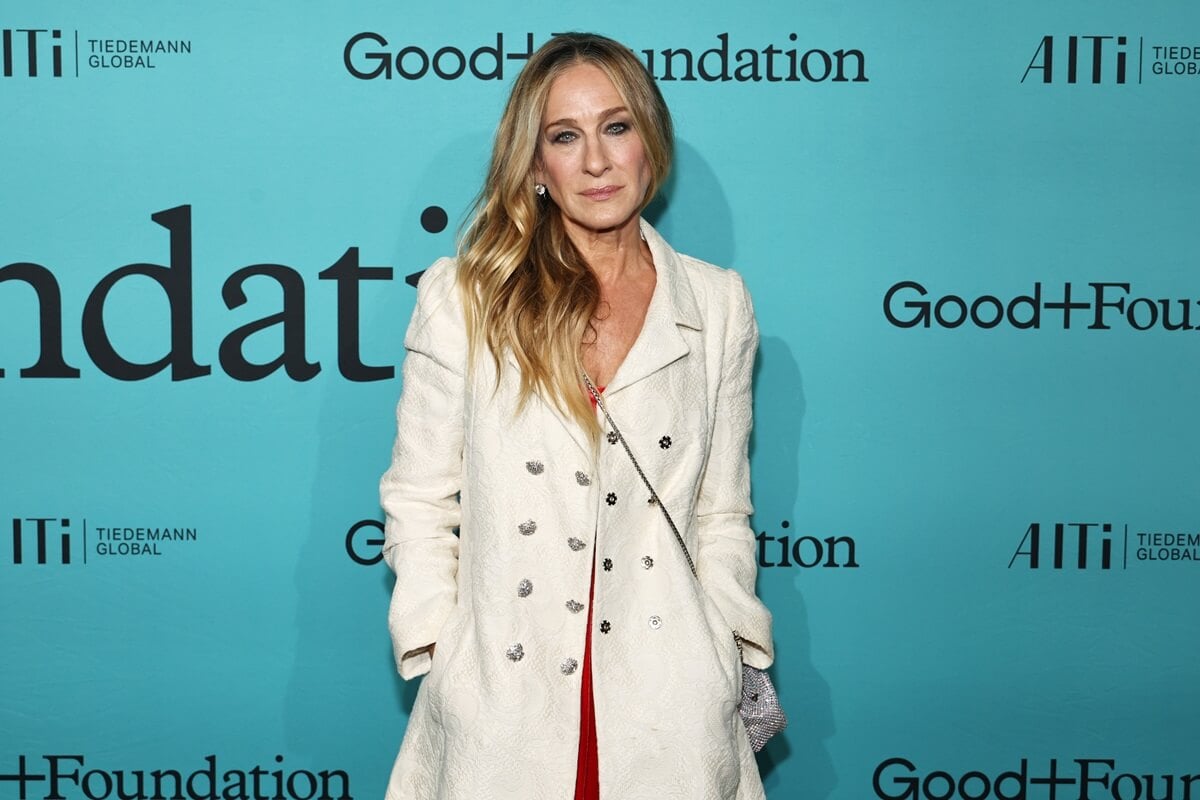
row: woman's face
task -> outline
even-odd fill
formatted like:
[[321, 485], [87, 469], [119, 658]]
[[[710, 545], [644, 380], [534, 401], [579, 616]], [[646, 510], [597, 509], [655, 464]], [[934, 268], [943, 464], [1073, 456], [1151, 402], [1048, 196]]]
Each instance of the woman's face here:
[[541, 124], [535, 179], [547, 187], [547, 192], [561, 210], [568, 233], [587, 234], [614, 230], [635, 220], [652, 177], [640, 133], [633, 128], [633, 119], [616, 89], [602, 70], [590, 64], [582, 63], [570, 67], [551, 84]]

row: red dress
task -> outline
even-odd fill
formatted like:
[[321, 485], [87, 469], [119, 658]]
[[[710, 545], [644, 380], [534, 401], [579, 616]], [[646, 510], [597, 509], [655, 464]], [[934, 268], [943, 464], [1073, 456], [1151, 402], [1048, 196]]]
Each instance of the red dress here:
[[593, 553], [592, 570], [592, 588], [589, 592], [588, 611], [588, 624], [582, 671], [580, 743], [578, 755], [575, 800], [599, 800], [598, 767], [598, 756], [590, 654], [592, 618], [591, 613], [592, 600], [594, 593], [594, 578], [595, 558]]
[[[592, 635], [592, 610], [594, 591], [596, 555], [593, 546], [590, 589], [589, 589], [587, 631], [582, 670], [580, 741], [578, 755], [575, 800], [599, 800], [598, 759], [590, 651]], [[605, 387], [596, 387], [600, 393]], [[596, 401], [593, 397], [592, 402], [594, 407]]]

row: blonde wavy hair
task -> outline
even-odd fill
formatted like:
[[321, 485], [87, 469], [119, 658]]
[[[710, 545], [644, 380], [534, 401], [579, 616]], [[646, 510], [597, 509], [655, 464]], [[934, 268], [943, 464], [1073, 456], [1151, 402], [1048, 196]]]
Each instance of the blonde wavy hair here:
[[548, 196], [535, 195], [533, 173], [539, 157], [542, 119], [552, 82], [568, 68], [581, 63], [594, 65], [606, 74], [630, 111], [635, 132], [641, 137], [652, 176], [638, 213], [648, 205], [669, 173], [673, 152], [673, 124], [665, 103], [652, 77], [632, 51], [612, 39], [593, 34], [569, 33], [553, 37], [533, 54], [516, 80], [497, 129], [488, 175], [473, 208], [473, 220], [463, 234], [459, 245], [458, 284], [463, 296], [472, 364], [481, 346], [486, 346], [496, 366], [498, 383], [505, 351], [512, 353], [520, 372], [519, 412], [535, 393], [578, 422], [595, 444], [602, 432], [582, 382], [582, 348], [598, 306], [601, 291], [597, 279], [566, 233], [559, 209]]

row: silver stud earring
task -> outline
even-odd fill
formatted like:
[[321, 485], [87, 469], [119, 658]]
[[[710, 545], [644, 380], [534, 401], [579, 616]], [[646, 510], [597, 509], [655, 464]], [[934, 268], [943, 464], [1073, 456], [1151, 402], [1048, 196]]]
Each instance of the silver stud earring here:
[[535, 185], [535, 193], [539, 196], [544, 196], [546, 193], [546, 186], [540, 182]]

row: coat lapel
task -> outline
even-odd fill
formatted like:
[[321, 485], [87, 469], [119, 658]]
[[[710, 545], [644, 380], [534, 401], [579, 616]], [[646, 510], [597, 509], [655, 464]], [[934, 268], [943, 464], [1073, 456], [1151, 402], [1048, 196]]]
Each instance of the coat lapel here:
[[656, 268], [656, 284], [642, 329], [634, 344], [605, 390], [605, 396], [611, 396], [689, 354], [689, 346], [679, 330], [680, 325], [698, 330], [702, 328], [701, 316], [681, 259], [653, 228], [643, 220], [641, 224], [642, 233], [650, 248]]

